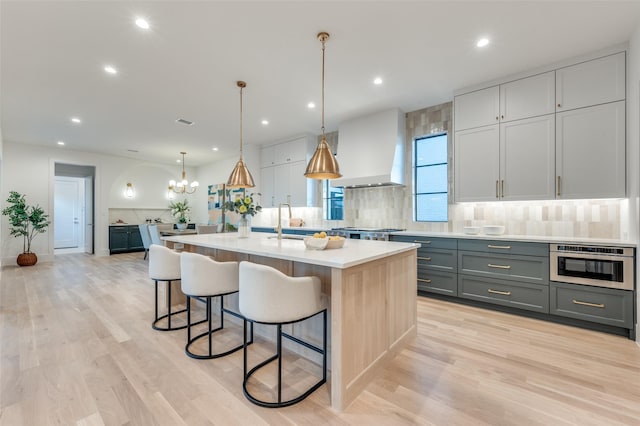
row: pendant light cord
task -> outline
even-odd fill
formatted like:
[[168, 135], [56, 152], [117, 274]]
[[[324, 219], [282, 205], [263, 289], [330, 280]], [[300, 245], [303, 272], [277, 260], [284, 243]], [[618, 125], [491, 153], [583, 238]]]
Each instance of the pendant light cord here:
[[324, 108], [325, 98], [325, 39], [324, 36], [321, 40], [322, 44], [322, 95], [321, 99], [322, 105], [322, 128], [321, 126], [322, 134], [322, 139], [325, 139], [325, 112]]
[[240, 88], [240, 158], [242, 161], [243, 149], [243, 87], [245, 87], [241, 85]]

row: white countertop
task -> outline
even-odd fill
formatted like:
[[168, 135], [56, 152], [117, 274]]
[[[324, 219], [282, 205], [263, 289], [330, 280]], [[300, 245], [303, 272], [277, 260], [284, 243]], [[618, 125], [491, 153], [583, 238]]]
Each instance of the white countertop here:
[[426, 237], [433, 237], [467, 239], [473, 239], [494, 240], [548, 243], [561, 243], [574, 244], [597, 245], [611, 246], [630, 247], [636, 247], [637, 243], [633, 241], [612, 239], [602, 239], [578, 237], [533, 236], [521, 235], [489, 235], [483, 234], [471, 235], [462, 233], [446, 232], [405, 231], [399, 231], [390, 233], [390, 235], [406, 236], [411, 235]]
[[420, 244], [408, 243], [375, 241], [347, 239], [343, 248], [338, 249], [316, 250], [307, 249], [302, 239], [286, 239], [278, 240], [275, 234], [269, 233], [252, 232], [249, 238], [238, 238], [238, 233], [203, 234], [179, 236], [166, 236], [161, 239], [168, 241], [236, 252], [294, 261], [311, 264], [343, 269], [418, 248]]

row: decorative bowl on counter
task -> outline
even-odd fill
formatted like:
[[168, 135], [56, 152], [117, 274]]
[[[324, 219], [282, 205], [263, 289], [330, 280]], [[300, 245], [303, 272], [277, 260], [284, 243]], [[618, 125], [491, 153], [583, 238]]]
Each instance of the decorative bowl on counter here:
[[340, 237], [334, 236], [330, 237], [318, 238], [310, 236], [311, 237], [305, 237], [304, 241], [306, 248], [317, 250], [332, 249], [342, 248], [345, 243], [345, 237]]
[[467, 226], [469, 227], [464, 227], [463, 230], [464, 233], [470, 235], [475, 235], [479, 233], [480, 231], [480, 227], [476, 226]]
[[505, 226], [495, 225], [486, 225], [484, 226], [483, 227], [483, 232], [487, 235], [501, 235], [503, 234], [505, 230]]

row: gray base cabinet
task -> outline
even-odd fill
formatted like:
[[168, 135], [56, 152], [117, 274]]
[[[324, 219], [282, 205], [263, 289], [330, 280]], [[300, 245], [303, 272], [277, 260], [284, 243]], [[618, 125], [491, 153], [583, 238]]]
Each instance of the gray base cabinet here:
[[467, 299], [475, 300], [510, 307], [544, 313], [549, 313], [549, 289], [548, 285], [541, 285], [490, 278], [486, 278], [467, 276], [460, 274], [458, 277], [458, 296]]
[[144, 251], [144, 247], [138, 225], [124, 225], [120, 226], [109, 226], [109, 248], [110, 254]]
[[420, 243], [421, 247], [417, 251], [417, 291], [480, 302], [484, 308], [493, 305], [510, 308], [507, 312], [530, 311], [538, 314], [528, 314], [536, 317], [625, 335], [630, 338], [635, 337], [635, 291], [604, 288], [549, 281], [549, 245], [545, 243], [481, 239], [464, 239], [402, 235], [390, 235], [390, 241]]
[[556, 282], [552, 282], [550, 286], [551, 291], [550, 304], [551, 313], [556, 315], [599, 323], [603, 324], [631, 329], [634, 325], [634, 319], [633, 304], [634, 292], [627, 290], [612, 289]]

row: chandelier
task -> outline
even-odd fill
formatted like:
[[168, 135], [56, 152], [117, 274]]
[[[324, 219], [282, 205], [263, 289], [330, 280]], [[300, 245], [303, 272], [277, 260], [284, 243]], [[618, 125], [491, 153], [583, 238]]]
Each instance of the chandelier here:
[[169, 198], [172, 198], [173, 193], [182, 194], [190, 194], [194, 193], [199, 185], [199, 182], [195, 181], [191, 182], [191, 183], [187, 180], [184, 165], [184, 157], [186, 154], [186, 152], [179, 152], [182, 156], [182, 169], [181, 180], [177, 181], [173, 180], [170, 180], [168, 189], [169, 194]]

